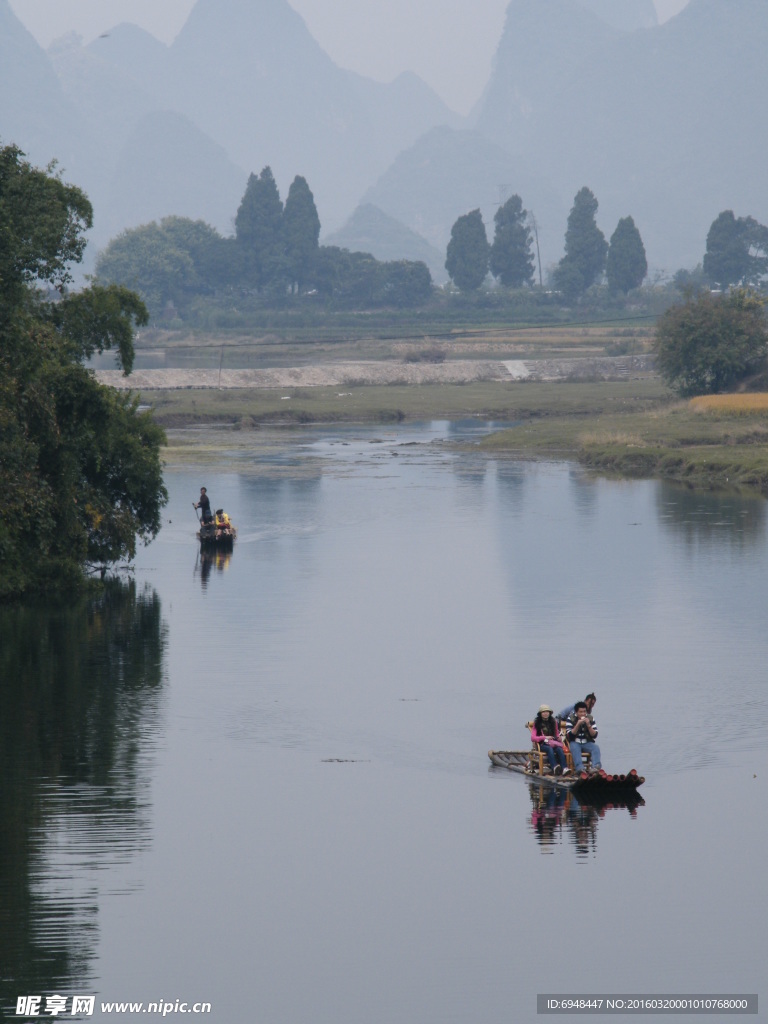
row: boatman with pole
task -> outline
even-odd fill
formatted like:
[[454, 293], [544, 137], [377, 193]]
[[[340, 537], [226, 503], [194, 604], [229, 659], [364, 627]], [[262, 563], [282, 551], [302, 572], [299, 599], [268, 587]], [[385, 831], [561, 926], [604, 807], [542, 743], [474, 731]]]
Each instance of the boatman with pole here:
[[193, 507], [200, 510], [202, 522], [209, 522], [212, 518], [210, 506], [210, 501], [207, 495], [207, 491], [205, 487], [201, 487], [199, 502], [193, 502]]

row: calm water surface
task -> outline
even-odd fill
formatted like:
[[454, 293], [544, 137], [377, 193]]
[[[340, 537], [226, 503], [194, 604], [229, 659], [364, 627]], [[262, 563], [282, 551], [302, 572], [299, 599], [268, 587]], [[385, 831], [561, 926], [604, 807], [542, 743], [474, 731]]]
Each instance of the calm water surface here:
[[[768, 531], [763, 500], [690, 493], [661, 483], [597, 480], [568, 464], [515, 463], [451, 449], [445, 441], [473, 435], [463, 424], [260, 433], [213, 464], [169, 468], [167, 522], [156, 542], [139, 554], [133, 587], [81, 606], [0, 610], [3, 708], [0, 793], [0, 974], [9, 1017], [20, 994], [95, 994], [95, 1019], [148, 1020], [147, 1015], [102, 1013], [101, 1001], [210, 1001], [208, 1021], [335, 1024], [536, 1019], [536, 993], [764, 993], [767, 939], [765, 893]], [[619, 772], [634, 766], [647, 777], [641, 807], [597, 809], [542, 800], [521, 777], [489, 767], [486, 750], [526, 746], [525, 722], [543, 700], [558, 708], [595, 689], [604, 765]], [[232, 557], [204, 563], [196, 545], [192, 503], [203, 483], [240, 529]]]

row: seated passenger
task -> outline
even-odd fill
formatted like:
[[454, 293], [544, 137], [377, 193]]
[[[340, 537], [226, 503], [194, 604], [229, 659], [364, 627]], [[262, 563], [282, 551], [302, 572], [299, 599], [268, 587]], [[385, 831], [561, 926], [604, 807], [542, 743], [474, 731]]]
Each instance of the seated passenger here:
[[569, 774], [563, 741], [560, 737], [559, 725], [550, 706], [544, 704], [540, 707], [531, 729], [532, 741], [538, 748], [546, 753], [550, 769], [556, 775]]
[[[567, 719], [566, 734], [569, 744], [575, 771], [580, 772], [584, 769], [583, 753], [590, 753], [590, 771], [598, 771], [601, 766], [601, 755], [599, 747], [595, 742], [598, 732], [595, 726], [594, 720], [589, 712], [588, 704], [584, 701], [578, 701], [574, 706], [573, 711]], [[594, 707], [594, 698], [591, 703]]]

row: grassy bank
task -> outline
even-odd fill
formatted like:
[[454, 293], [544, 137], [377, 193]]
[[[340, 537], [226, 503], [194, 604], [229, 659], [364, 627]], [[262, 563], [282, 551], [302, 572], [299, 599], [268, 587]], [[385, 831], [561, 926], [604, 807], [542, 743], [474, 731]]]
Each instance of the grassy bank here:
[[676, 400], [659, 380], [648, 378], [617, 382], [474, 382], [462, 385], [404, 385], [235, 390], [180, 390], [146, 393], [157, 421], [168, 427], [219, 423], [240, 433], [244, 442], [248, 433], [270, 424], [351, 423], [389, 423], [423, 420], [476, 418], [513, 424], [481, 441], [481, 450], [523, 457], [570, 458], [607, 473], [636, 477], [663, 477], [702, 487], [747, 487], [768, 495], [768, 407], [763, 399], [694, 400], [687, 402]]
[[[703, 403], [698, 400], [683, 403], [662, 392], [644, 411], [627, 403], [619, 407], [609, 404], [607, 389], [603, 411], [596, 415], [576, 416], [554, 410], [493, 435], [482, 442], [480, 446], [489, 451], [571, 457], [596, 469], [625, 476], [667, 478], [699, 487], [747, 487], [768, 495], [768, 411], [761, 402], [737, 402]], [[591, 385], [599, 391], [612, 386]]]
[[241, 430], [257, 429], [260, 425], [280, 423], [297, 424], [346, 422], [379, 423], [420, 420], [477, 418], [510, 422], [558, 418], [577, 423], [588, 417], [595, 418], [606, 412], [618, 415], [655, 408], [666, 394], [662, 385], [651, 379], [627, 383], [571, 383], [473, 382], [462, 384], [440, 384], [251, 389], [244, 390], [186, 389], [148, 392], [140, 397], [152, 407], [156, 421], [167, 427], [220, 422]]

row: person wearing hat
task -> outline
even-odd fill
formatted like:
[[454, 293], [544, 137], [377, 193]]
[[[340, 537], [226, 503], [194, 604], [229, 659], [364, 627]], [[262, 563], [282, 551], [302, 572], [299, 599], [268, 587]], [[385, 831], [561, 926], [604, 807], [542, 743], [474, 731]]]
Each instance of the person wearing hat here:
[[560, 736], [559, 725], [551, 707], [542, 703], [534, 720], [531, 730], [532, 741], [538, 748], [546, 753], [551, 771], [556, 775], [569, 774], [563, 740]]

